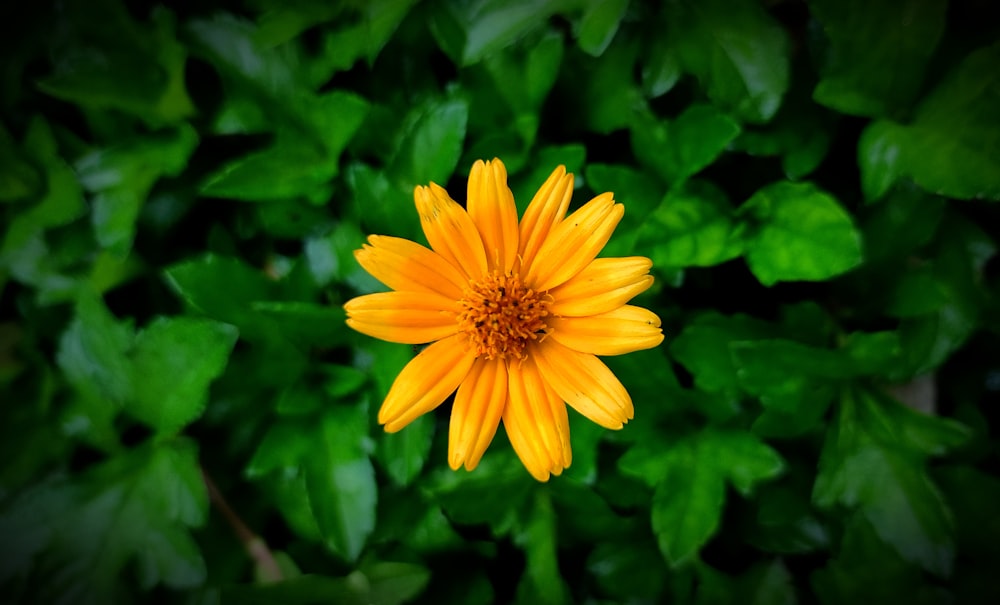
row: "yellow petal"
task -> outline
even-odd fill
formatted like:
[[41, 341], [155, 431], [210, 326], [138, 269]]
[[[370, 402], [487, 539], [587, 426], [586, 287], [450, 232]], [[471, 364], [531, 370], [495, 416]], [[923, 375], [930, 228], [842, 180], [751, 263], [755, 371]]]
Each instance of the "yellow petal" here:
[[427, 187], [417, 186], [414, 191], [414, 198], [424, 232], [432, 248], [439, 254], [464, 272], [466, 279], [478, 279], [486, 272], [487, 266], [486, 256], [481, 237], [469, 214], [438, 185], [432, 183]]
[[355, 258], [364, 269], [382, 283], [394, 290], [435, 293], [454, 300], [460, 300], [468, 281], [454, 265], [438, 254], [417, 243], [405, 239], [388, 236], [371, 235], [368, 239], [369, 243], [354, 252]]
[[569, 316], [583, 316], [600, 314], [619, 308], [635, 296], [649, 288], [654, 279], [648, 273], [653, 263], [646, 257], [627, 257], [625, 258], [601, 258], [595, 259], [579, 273], [568, 281], [550, 291], [553, 301], [550, 310], [554, 315]]
[[385, 425], [386, 432], [396, 432], [421, 415], [434, 409], [456, 389], [468, 374], [474, 360], [474, 354], [466, 348], [466, 337], [460, 333], [431, 344], [405, 366], [397, 377], [380, 409], [378, 416], [379, 423]]
[[458, 330], [456, 315], [460, 310], [458, 302], [439, 295], [423, 292], [385, 292], [356, 297], [343, 305], [348, 315], [347, 324], [357, 331], [386, 341], [407, 344], [419, 344], [431, 342], [455, 334]]
[[521, 361], [512, 362], [509, 369], [509, 391], [510, 395], [503, 419], [511, 443], [522, 462], [537, 480], [546, 481], [550, 474], [558, 475], [571, 464], [572, 458], [569, 431], [569, 423], [565, 403], [550, 385], [542, 378], [534, 361], [529, 357]]
[[528, 269], [525, 282], [538, 291], [548, 290], [564, 283], [590, 264], [607, 242], [622, 217], [624, 210], [621, 204], [615, 204], [611, 193], [605, 193], [595, 198], [570, 215], [552, 229], [537, 253], [537, 258]]
[[489, 268], [505, 273], [511, 270], [518, 253], [518, 229], [517, 212], [512, 193], [507, 184], [507, 174], [503, 163], [497, 158], [490, 162], [476, 161], [473, 166], [467, 183], [467, 204], [468, 212], [482, 237]]
[[563, 219], [569, 206], [573, 190], [574, 178], [572, 174], [566, 172], [565, 166], [560, 165], [551, 174], [539, 189], [525, 211], [520, 223], [520, 245], [519, 252], [522, 264], [522, 271], [526, 272], [534, 259], [536, 254], [553, 226]]
[[593, 422], [610, 429], [620, 429], [634, 414], [632, 402], [624, 387], [610, 369], [594, 355], [574, 351], [560, 344], [552, 338], [546, 338], [530, 349], [529, 353], [534, 355], [541, 375], [566, 403]]
[[588, 317], [555, 317], [547, 321], [549, 328], [548, 337], [576, 351], [598, 355], [618, 355], [651, 348], [659, 345], [663, 340], [659, 316], [646, 309], [630, 305], [626, 305], [613, 311]]
[[467, 377], [458, 388], [451, 414], [449, 433], [449, 465], [455, 470], [464, 465], [468, 471], [475, 469], [495, 434], [507, 400], [507, 385], [508, 381], [506, 365], [503, 361], [479, 358], [473, 365]]

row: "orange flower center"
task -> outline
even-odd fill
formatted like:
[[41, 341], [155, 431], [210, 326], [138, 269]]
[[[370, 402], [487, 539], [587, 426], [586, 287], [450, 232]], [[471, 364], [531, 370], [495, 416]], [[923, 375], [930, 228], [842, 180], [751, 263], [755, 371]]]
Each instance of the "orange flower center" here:
[[470, 343], [474, 348], [477, 356], [484, 356], [488, 359], [522, 359], [526, 356], [524, 349], [530, 341], [537, 340], [547, 327], [543, 318], [549, 315], [548, 308], [551, 298], [545, 293], [539, 293], [525, 286], [517, 275], [511, 273], [503, 274], [495, 271], [480, 281], [471, 282], [463, 298], [459, 302], [462, 309], [458, 316], [459, 329], [468, 335]]

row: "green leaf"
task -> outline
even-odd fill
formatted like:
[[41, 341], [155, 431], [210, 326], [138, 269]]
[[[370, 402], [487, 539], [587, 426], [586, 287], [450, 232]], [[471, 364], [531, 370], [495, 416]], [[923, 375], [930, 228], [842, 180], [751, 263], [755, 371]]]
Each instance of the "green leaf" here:
[[398, 605], [410, 600], [422, 591], [430, 576], [430, 572], [425, 568], [415, 564], [395, 562], [376, 562], [367, 564], [343, 577], [333, 577], [307, 574], [270, 583], [230, 585], [223, 588], [220, 603], [224, 605], [270, 605], [276, 603], [288, 605], [320, 605], [326, 603], [335, 603], [345, 605]]
[[740, 126], [728, 116], [712, 106], [695, 104], [689, 107], [673, 121], [655, 121], [651, 117], [641, 115], [633, 120], [631, 131], [632, 148], [638, 160], [653, 169], [664, 181], [676, 186], [712, 163], [740, 133]]
[[455, 99], [434, 102], [414, 110], [407, 117], [397, 152], [388, 170], [394, 183], [408, 194], [412, 194], [413, 186], [431, 183], [446, 184], [454, 171], [461, 155], [469, 109], [465, 101]]
[[577, 32], [577, 41], [581, 49], [593, 56], [600, 56], [611, 43], [628, 8], [629, 0], [590, 0], [580, 21]]
[[739, 229], [732, 219], [733, 209], [723, 192], [708, 181], [692, 181], [669, 191], [658, 208], [643, 223], [639, 229], [636, 245], [647, 253], [658, 268], [701, 266], [710, 266], [721, 263], [736, 257], [742, 252], [742, 242]]
[[813, 500], [818, 506], [827, 508], [837, 504], [857, 509], [872, 525], [879, 537], [894, 548], [902, 558], [940, 576], [948, 576], [954, 560], [953, 521], [940, 493], [924, 471], [923, 457], [953, 439], [953, 429], [939, 420], [922, 421], [912, 410], [903, 410], [901, 405], [863, 393], [845, 397], [841, 404], [835, 428], [828, 433], [820, 461], [820, 471], [814, 487]]
[[863, 134], [859, 146], [859, 163], [865, 197], [870, 200], [880, 198], [899, 176], [908, 176], [926, 191], [960, 199], [982, 198], [1000, 201], [1000, 121], [994, 109], [1000, 101], [997, 70], [992, 68], [1000, 59], [1000, 42], [971, 53], [948, 74], [921, 102], [911, 123], [904, 125], [882, 121], [869, 125]]
[[233, 326], [205, 319], [178, 317], [156, 319], [137, 335], [132, 353], [134, 396], [124, 408], [127, 412], [163, 435], [173, 434], [201, 415], [207, 402], [209, 384], [224, 371], [238, 334]]
[[41, 196], [45, 190], [43, 174], [16, 148], [14, 140], [4, 127], [0, 124], [0, 202], [4, 203], [30, 200]]
[[468, 66], [509, 45], [530, 31], [545, 23], [550, 15], [560, 11], [566, 2], [556, 2], [533, 0], [504, 1], [500, 0], [475, 0], [477, 1], [445, 5], [442, 9], [434, 12], [429, 25], [432, 32], [444, 51], [460, 66]]
[[270, 298], [273, 286], [267, 279], [262, 271], [256, 270], [238, 259], [208, 254], [198, 258], [190, 259], [166, 269], [165, 277], [169, 286], [192, 308], [218, 320], [236, 325], [244, 337], [259, 335], [262, 330], [249, 308], [251, 303]]
[[717, 530], [721, 519], [725, 493], [723, 480], [718, 468], [707, 458], [700, 455], [696, 444], [690, 443], [675, 447], [664, 460], [664, 477], [656, 488], [652, 501], [652, 528], [657, 537], [661, 553], [672, 566], [677, 566], [691, 559]]
[[881, 0], [877, 2], [837, 2], [829, 0], [813, 0], [809, 3], [813, 14], [822, 25], [830, 44], [827, 59], [821, 69], [821, 79], [814, 91], [816, 101], [842, 113], [875, 117], [891, 115], [905, 109], [920, 89], [924, 70], [945, 28], [947, 2], [943, 0], [908, 0], [902, 3], [891, 0]]
[[101, 299], [85, 294], [77, 301], [74, 318], [60, 339], [57, 355], [57, 363], [73, 386], [86, 395], [99, 401], [105, 406], [111, 406], [110, 414], [132, 398], [133, 391], [133, 376], [128, 355], [133, 339], [133, 328], [129, 322], [119, 322], [108, 310]]
[[537, 603], [547, 605], [562, 605], [571, 602], [568, 588], [560, 573], [557, 551], [556, 519], [551, 500], [547, 492], [539, 490], [535, 492], [534, 503], [527, 521], [514, 536], [514, 542], [524, 549], [526, 562], [525, 571], [518, 585], [517, 592], [519, 601]]
[[725, 474], [732, 485], [744, 496], [750, 496], [756, 483], [777, 477], [784, 472], [785, 464], [781, 456], [751, 433], [743, 431], [727, 431], [709, 430], [702, 435], [698, 443], [699, 452], [705, 456], [712, 456], [714, 462]]
[[301, 302], [256, 301], [250, 304], [251, 310], [273, 321], [283, 335], [303, 349], [311, 347], [330, 348], [343, 344], [347, 339], [347, 329], [344, 323], [346, 316], [342, 306], [326, 306], [313, 303]]
[[[206, 571], [200, 550], [186, 528], [203, 524], [207, 513], [208, 500], [193, 444], [185, 440], [153, 447], [145, 446], [104, 463], [74, 480], [50, 484], [20, 503], [33, 505], [33, 525], [25, 527], [9, 525], [28, 511], [6, 508], [0, 516], [0, 525], [13, 530], [6, 539], [29, 549], [28, 555], [45, 553], [37, 562], [39, 572], [55, 580], [33, 587], [34, 602], [108, 603], [120, 596], [126, 567], [134, 561], [140, 584], [146, 591], [159, 583], [176, 589], [191, 588], [204, 583]], [[51, 533], [38, 533], [38, 527], [43, 527]]]
[[676, 0], [670, 3], [668, 15], [669, 31], [667, 38], [673, 41], [680, 64], [686, 72], [695, 76], [712, 101], [744, 121], [755, 123], [767, 122], [777, 112], [789, 82], [789, 42], [785, 30], [773, 20], [756, 0]]
[[86, 190], [94, 194], [92, 220], [98, 243], [120, 257], [126, 256], [132, 246], [139, 214], [156, 182], [164, 176], [176, 176], [184, 170], [199, 140], [196, 130], [186, 125], [179, 129], [152, 137], [122, 142], [117, 145], [92, 151], [76, 161], [75, 168], [80, 182]]
[[813, 589], [823, 605], [847, 605], [871, 599], [881, 602], [903, 600], [914, 603], [939, 603], [947, 600], [941, 589], [928, 584], [919, 569], [909, 565], [892, 549], [881, 540], [869, 522], [861, 515], [854, 515], [848, 518], [844, 535], [835, 558], [811, 576]]
[[423, 415], [408, 425], [405, 430], [394, 433], [383, 433], [378, 443], [376, 458], [395, 483], [402, 486], [409, 485], [421, 472], [429, 456], [435, 431], [436, 419], [431, 415]]
[[646, 104], [642, 91], [635, 81], [633, 73], [640, 49], [637, 39], [618, 35], [600, 57], [578, 56], [563, 68], [564, 73], [587, 73], [588, 77], [573, 81], [571, 97], [588, 100], [573, 109], [574, 113], [578, 111], [584, 129], [601, 134], [608, 134], [614, 131], [630, 127], [637, 112], [644, 111]]
[[314, 434], [315, 445], [303, 462], [309, 499], [326, 544], [333, 552], [350, 561], [358, 559], [375, 524], [377, 489], [373, 467], [368, 457], [366, 444], [368, 423], [367, 406], [329, 406]]
[[850, 270], [862, 262], [861, 238], [849, 215], [834, 198], [808, 183], [779, 182], [759, 190], [741, 208], [741, 213], [751, 217], [757, 228], [748, 236], [746, 257], [751, 270], [763, 285], [770, 286], [780, 281], [818, 281], [825, 280]]
[[658, 555], [655, 544], [646, 539], [638, 543], [633, 541], [625, 542], [600, 541], [587, 558], [587, 569], [605, 593], [624, 599], [628, 597], [645, 602], [657, 602], [666, 584], [664, 574], [654, 566], [650, 565], [650, 561], [655, 561]]
[[160, 8], [152, 12], [151, 27], [143, 27], [137, 24], [121, 3], [109, 0], [88, 3], [77, 0], [66, 3], [62, 13], [68, 27], [58, 29], [50, 42], [53, 54], [61, 59], [55, 63], [53, 72], [38, 82], [38, 87], [47, 94], [88, 108], [111, 109], [126, 112], [153, 125], [176, 123], [193, 114], [195, 109], [185, 89], [186, 48], [175, 39], [173, 14], [167, 9]]
[[739, 580], [740, 587], [739, 593], [746, 602], [755, 605], [795, 605], [797, 601], [794, 582], [791, 574], [780, 559], [775, 559], [770, 562], [756, 565], [741, 576]]
[[744, 315], [724, 316], [714, 312], [697, 315], [670, 344], [670, 353], [694, 375], [695, 385], [700, 389], [712, 392], [720, 392], [735, 395], [741, 387], [737, 366], [730, 352], [730, 344], [739, 341], [762, 339], [774, 334], [775, 329], [768, 323]]
[[284, 418], [270, 426], [259, 442], [245, 470], [246, 477], [254, 479], [275, 471], [296, 471], [311, 452], [314, 444], [310, 434], [311, 423], [295, 419]]

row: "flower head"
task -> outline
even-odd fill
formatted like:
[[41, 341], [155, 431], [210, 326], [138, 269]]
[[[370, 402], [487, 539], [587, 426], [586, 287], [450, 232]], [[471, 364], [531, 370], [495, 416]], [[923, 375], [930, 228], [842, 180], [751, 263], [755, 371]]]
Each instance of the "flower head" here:
[[657, 346], [663, 341], [659, 318], [649, 310], [625, 304], [652, 284], [651, 261], [644, 257], [597, 258], [625, 211], [610, 193], [599, 195], [567, 217], [574, 179], [561, 165], [547, 178], [519, 220], [502, 161], [475, 162], [468, 181], [467, 209], [458, 204], [439, 185], [417, 186], [413, 196], [430, 249], [401, 238], [372, 235], [355, 256], [364, 269], [394, 291], [359, 296], [345, 303], [348, 325], [359, 332], [388, 341], [407, 344], [431, 343], [399, 373], [377, 416], [388, 432], [396, 432], [455, 393], [449, 429], [449, 465], [474, 470], [502, 421], [516, 454], [534, 477], [542, 482], [571, 465], [571, 452], [566, 404], [601, 426], [616, 430], [633, 417], [633, 404], [626, 390], [598, 355], [616, 355]]

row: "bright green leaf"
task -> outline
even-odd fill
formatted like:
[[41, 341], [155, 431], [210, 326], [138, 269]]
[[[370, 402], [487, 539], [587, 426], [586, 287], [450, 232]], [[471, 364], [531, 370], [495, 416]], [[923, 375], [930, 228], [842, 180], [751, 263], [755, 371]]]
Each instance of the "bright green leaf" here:
[[137, 335], [132, 353], [134, 396], [125, 407], [126, 411], [161, 434], [167, 435], [175, 433], [202, 414], [207, 401], [209, 384], [224, 371], [238, 333], [233, 326], [205, 319], [179, 317], [156, 319]]
[[660, 205], [639, 228], [636, 245], [647, 254], [658, 268], [701, 266], [709, 266], [721, 263], [736, 257], [742, 252], [742, 243], [739, 230], [732, 218], [733, 209], [723, 192], [708, 181], [698, 181], [687, 183], [668, 192]]
[[374, 471], [366, 450], [368, 418], [366, 406], [335, 405], [328, 408], [314, 434], [315, 446], [303, 461], [309, 500], [328, 547], [334, 552], [350, 561], [357, 560], [375, 524], [377, 492]]
[[757, 226], [756, 231], [748, 236], [746, 257], [751, 270], [762, 284], [769, 286], [779, 281], [818, 281], [828, 279], [852, 269], [862, 262], [861, 239], [849, 215], [834, 198], [808, 183], [779, 182], [761, 189], [741, 208], [741, 212], [752, 217]]

